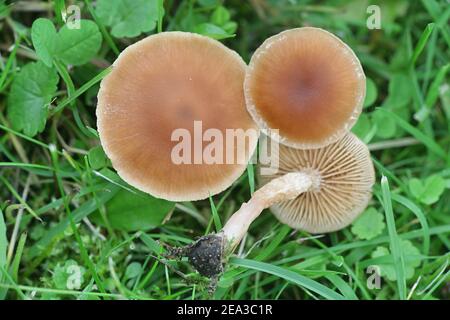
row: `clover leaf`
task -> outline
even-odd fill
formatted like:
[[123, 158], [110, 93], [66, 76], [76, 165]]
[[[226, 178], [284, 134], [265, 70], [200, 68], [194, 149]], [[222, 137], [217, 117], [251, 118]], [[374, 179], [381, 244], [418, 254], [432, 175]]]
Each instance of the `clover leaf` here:
[[378, 90], [375, 83], [374, 82], [371, 78], [367, 78], [366, 81], [366, 94], [364, 104], [364, 108], [371, 106], [376, 100], [378, 95]]
[[97, 146], [88, 151], [88, 157], [89, 163], [92, 169], [97, 170], [104, 168], [108, 163], [108, 160], [104, 151], [102, 147], [101, 146]]
[[42, 131], [45, 127], [49, 105], [56, 92], [59, 78], [56, 72], [53, 68], [48, 68], [43, 62], [39, 61], [40, 62], [30, 63], [24, 66], [14, 79], [11, 86], [11, 90], [8, 99], [7, 115], [14, 129], [22, 132], [31, 137]]
[[379, 110], [375, 110], [372, 114], [372, 119], [377, 126], [377, 130], [376, 135], [381, 138], [386, 139], [387, 139], [391, 138], [395, 136], [397, 132], [397, 124], [394, 118], [391, 117], [387, 114], [381, 110], [377, 109]]
[[76, 65], [81, 65], [86, 63], [95, 56], [101, 47], [102, 37], [97, 25], [92, 20], [80, 20], [80, 29], [74, 29], [70, 28], [66, 25], [62, 27], [58, 34], [57, 49], [56, 55], [64, 62], [67, 64]]
[[372, 123], [370, 118], [368, 114], [364, 113], [362, 113], [355, 124], [352, 129], [352, 132], [356, 134], [360, 139], [364, 140], [372, 130]]
[[442, 194], [445, 190], [446, 186], [446, 182], [441, 176], [437, 175], [430, 176], [424, 181], [414, 178], [409, 181], [409, 187], [410, 191], [417, 200], [424, 204], [429, 205], [437, 202]]
[[388, 90], [389, 94], [384, 104], [385, 107], [394, 108], [401, 108], [406, 106], [410, 102], [412, 97], [409, 77], [405, 74], [401, 73], [397, 73], [392, 76], [389, 85]]
[[102, 36], [97, 26], [93, 21], [87, 20], [80, 20], [80, 28], [71, 28], [67, 25], [63, 26], [57, 33], [53, 24], [49, 19], [40, 18], [33, 23], [31, 31], [33, 45], [39, 58], [46, 66], [51, 67], [55, 58], [59, 59], [67, 64], [76, 65], [81, 65], [86, 63], [94, 57], [100, 49], [102, 41]]
[[[413, 245], [411, 241], [407, 240], [403, 240], [400, 244], [400, 248], [403, 254], [404, 259], [405, 263], [405, 278], [410, 279], [414, 276], [415, 268], [419, 266], [421, 261], [420, 252], [418, 248]], [[397, 280], [397, 276], [395, 267], [393, 262], [385, 262], [377, 264], [380, 269], [381, 276], [383, 276], [392, 281]], [[379, 258], [391, 255], [389, 249], [383, 246], [379, 246], [371, 255], [372, 258]]]
[[53, 63], [53, 57], [55, 53], [57, 45], [57, 33], [56, 29], [54, 25], [49, 19], [40, 18], [35, 20], [32, 26], [31, 33], [32, 41], [37, 55], [46, 66], [51, 67]]
[[357, 236], [361, 239], [370, 240], [381, 234], [385, 227], [384, 219], [384, 215], [377, 211], [375, 208], [371, 207], [366, 210], [353, 224], [352, 229], [351, 227], [351, 232]]
[[125, 280], [133, 279], [136, 278], [142, 273], [143, 269], [142, 265], [140, 263], [136, 262], [131, 262], [127, 267], [125, 273]]
[[99, 0], [97, 2], [96, 13], [103, 24], [111, 27], [111, 34], [115, 37], [119, 38], [128, 37], [135, 37], [145, 32], [149, 32], [155, 29], [158, 18], [158, 0]]

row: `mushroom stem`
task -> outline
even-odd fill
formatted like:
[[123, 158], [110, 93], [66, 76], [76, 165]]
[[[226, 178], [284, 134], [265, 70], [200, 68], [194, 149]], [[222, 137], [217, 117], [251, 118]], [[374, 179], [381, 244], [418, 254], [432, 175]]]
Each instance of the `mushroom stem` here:
[[284, 175], [271, 181], [256, 191], [248, 202], [243, 204], [240, 209], [233, 214], [222, 229], [223, 235], [226, 241], [227, 246], [227, 250], [230, 254], [240, 242], [247, 232], [250, 225], [261, 213], [265, 209], [279, 202], [295, 199], [299, 195], [309, 190], [313, 185], [315, 177], [311, 174], [306, 172], [293, 172]]
[[320, 183], [320, 178], [312, 171], [304, 170], [306, 171], [288, 173], [280, 177], [274, 179], [256, 191], [248, 202], [243, 204], [240, 209], [233, 214], [227, 222], [221, 231], [216, 234], [210, 234], [200, 238], [192, 244], [181, 248], [171, 248], [166, 255], [169, 258], [178, 258], [187, 257], [190, 263], [201, 275], [209, 277], [213, 279], [218, 277], [223, 271], [223, 265], [227, 257], [231, 254], [247, 232], [251, 223], [260, 215], [263, 210], [279, 202], [295, 199], [298, 195], [318, 186]]

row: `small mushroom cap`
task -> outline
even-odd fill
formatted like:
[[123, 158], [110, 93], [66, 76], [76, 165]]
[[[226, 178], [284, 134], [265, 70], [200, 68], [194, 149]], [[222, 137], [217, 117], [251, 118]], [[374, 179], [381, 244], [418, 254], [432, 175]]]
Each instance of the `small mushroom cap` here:
[[274, 140], [292, 147], [304, 149], [320, 148], [336, 141], [347, 133], [355, 123], [361, 111], [365, 96], [365, 77], [361, 64], [352, 50], [336, 36], [319, 28], [305, 27], [285, 31], [269, 38], [257, 49], [251, 60], [245, 80], [245, 92], [247, 107], [251, 115], [262, 129], [278, 129], [279, 133], [270, 132]]
[[313, 178], [313, 186], [311, 190], [299, 195], [296, 199], [279, 203], [271, 207], [272, 211], [280, 221], [294, 228], [314, 233], [332, 232], [343, 228], [350, 224], [366, 207], [372, 195], [372, 188], [375, 178], [373, 164], [367, 146], [353, 134], [349, 133], [338, 141], [323, 148], [307, 150], [297, 149], [279, 144], [279, 172], [273, 175], [259, 175], [260, 182], [264, 184], [286, 173], [302, 171], [310, 173]]
[[[182, 32], [166, 32], [148, 37], [130, 46], [122, 52], [114, 63], [112, 72], [102, 82], [98, 97], [97, 116], [99, 133], [102, 145], [113, 166], [124, 180], [135, 187], [154, 196], [174, 201], [191, 201], [203, 199], [222, 191], [231, 185], [243, 172], [256, 147], [258, 135], [257, 127], [246, 110], [243, 85], [246, 69], [246, 65], [237, 53], [227, 48], [219, 42], [203, 36]], [[256, 137], [248, 139], [243, 150], [237, 150], [238, 146], [218, 141], [222, 148], [223, 160], [207, 164], [202, 156], [205, 148], [213, 142], [214, 138], [207, 142], [202, 135], [209, 129], [218, 130], [225, 138], [227, 129], [255, 130]], [[172, 134], [178, 129], [186, 129], [191, 139], [190, 157], [191, 163], [175, 164], [171, 152], [186, 136], [176, 137], [172, 140]], [[226, 162], [225, 155], [234, 151], [236, 156], [234, 163]], [[194, 130], [194, 121], [202, 121], [200, 136]], [[200, 149], [195, 145], [200, 137]], [[184, 152], [180, 151], [177, 155], [184, 156]]]

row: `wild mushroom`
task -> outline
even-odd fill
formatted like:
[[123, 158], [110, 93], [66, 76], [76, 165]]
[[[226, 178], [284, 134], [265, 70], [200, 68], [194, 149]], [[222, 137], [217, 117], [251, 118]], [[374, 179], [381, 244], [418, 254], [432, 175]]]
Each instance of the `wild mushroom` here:
[[367, 146], [354, 135], [350, 133], [340, 140], [324, 148], [309, 150], [294, 149], [283, 145], [279, 146], [279, 171], [272, 175], [259, 175], [261, 183], [265, 184], [290, 172], [306, 172], [313, 182], [308, 190], [294, 199], [276, 203], [270, 209], [281, 222], [293, 228], [304, 230], [311, 233], [319, 233], [336, 231], [347, 226], [365, 209], [371, 197], [375, 176], [373, 166]]
[[247, 232], [250, 225], [260, 214], [263, 210], [270, 207], [280, 221], [294, 228], [308, 231], [314, 233], [335, 231], [343, 228], [352, 222], [366, 207], [371, 197], [374, 180], [374, 170], [368, 149], [355, 135], [349, 133], [338, 141], [320, 149], [302, 150], [280, 145], [280, 165], [278, 173], [266, 176], [261, 175], [260, 179], [263, 185], [260, 189], [256, 191], [248, 202], [243, 204], [239, 210], [233, 214], [219, 233], [206, 236], [196, 241], [193, 245], [170, 252], [170, 256], [187, 256], [191, 264], [204, 276], [215, 277], [222, 272], [224, 258], [234, 249]]
[[[164, 199], [175, 201], [190, 201], [203, 199], [222, 191], [231, 185], [243, 172], [257, 144], [258, 129], [247, 112], [242, 85], [245, 77], [246, 65], [239, 55], [215, 40], [199, 35], [182, 32], [166, 32], [148, 37], [126, 48], [113, 64], [113, 70], [102, 82], [98, 96], [97, 117], [101, 143], [113, 166], [125, 181], [143, 191]], [[202, 139], [198, 145], [197, 137], [210, 129], [225, 135], [228, 129], [253, 130], [256, 134], [249, 137], [244, 147], [217, 141], [219, 160], [212, 163], [205, 163], [203, 153], [213, 138]], [[173, 153], [184, 134], [194, 139], [193, 144], [180, 151], [183, 162], [174, 161]], [[236, 152], [235, 161], [231, 163], [222, 158], [231, 152]], [[196, 120], [200, 125], [200, 133], [195, 126]]]
[[262, 129], [278, 129], [280, 133], [272, 132], [271, 137], [279, 142], [295, 148], [308, 149], [319, 148], [336, 141], [345, 135], [355, 123], [361, 111], [365, 95], [365, 76], [359, 60], [351, 49], [337, 37], [327, 31], [317, 28], [305, 27], [284, 31], [269, 38], [257, 49], [251, 60], [245, 81], [245, 94], [248, 111]]

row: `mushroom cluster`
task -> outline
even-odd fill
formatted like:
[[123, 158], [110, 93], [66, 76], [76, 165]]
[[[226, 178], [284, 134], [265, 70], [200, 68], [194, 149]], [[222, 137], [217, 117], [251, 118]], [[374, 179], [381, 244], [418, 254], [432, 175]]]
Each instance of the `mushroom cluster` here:
[[[260, 165], [259, 176], [260, 188], [230, 218], [220, 232], [203, 237], [187, 247], [169, 249], [168, 257], [187, 256], [190, 262], [200, 274], [214, 278], [221, 274], [225, 258], [231, 253], [247, 232], [250, 225], [264, 209], [269, 208], [281, 222], [312, 233], [331, 232], [347, 226], [364, 210], [371, 196], [374, 179], [374, 170], [368, 149], [358, 138], [349, 132], [361, 112], [365, 94], [365, 76], [359, 60], [350, 48], [338, 38], [325, 30], [307, 27], [285, 31], [266, 40], [255, 52], [248, 68], [238, 55], [215, 40], [183, 32], [169, 32], [151, 36], [127, 48], [114, 63], [113, 71], [102, 81], [97, 110], [98, 126], [101, 142], [114, 167], [123, 179], [134, 186], [155, 196], [174, 201], [194, 201], [219, 193], [225, 189], [242, 174], [256, 147], [259, 134], [244, 145], [231, 148], [243, 148], [244, 160], [235, 164], [174, 164], [171, 158], [174, 142], [170, 135], [179, 127], [195, 134], [194, 121], [202, 121], [203, 126], [223, 132], [228, 128], [269, 132], [268, 137], [262, 137], [279, 146], [279, 167], [277, 172], [269, 175], [263, 173], [264, 166]], [[193, 147], [190, 151], [195, 157], [203, 150]], [[223, 153], [230, 152], [230, 147], [224, 143]]]

